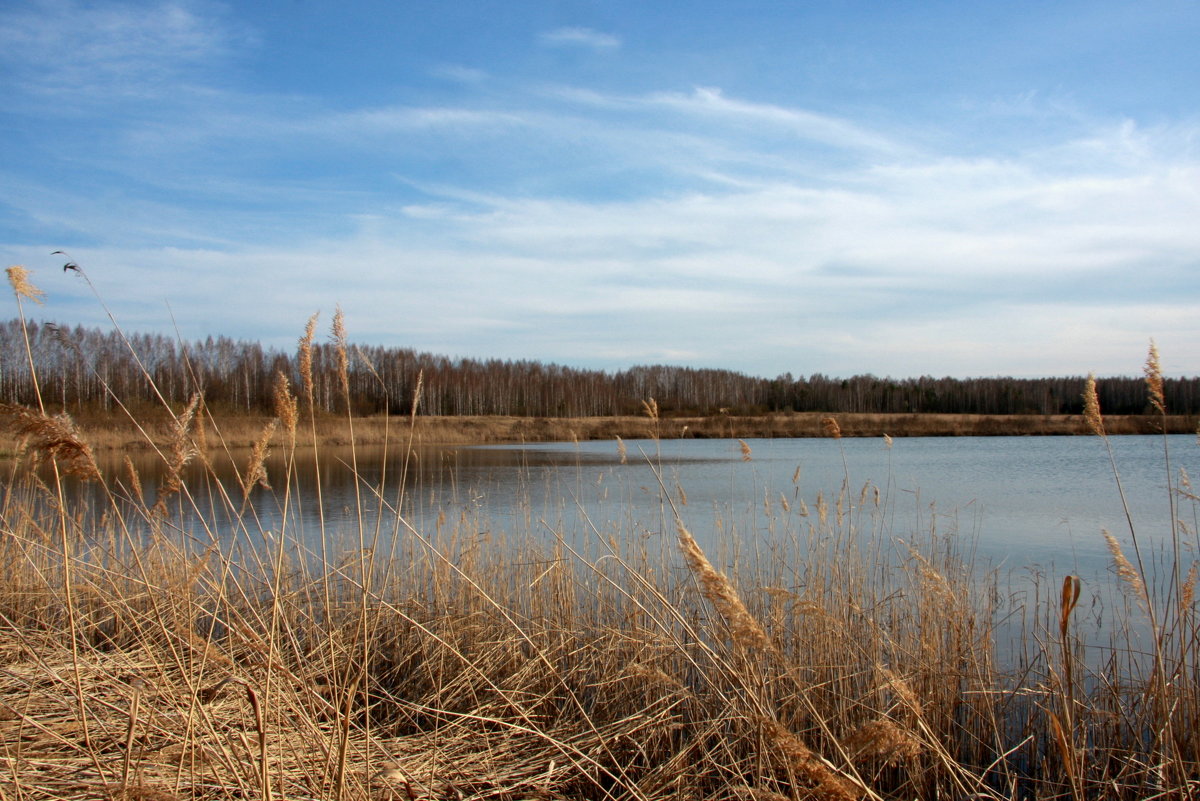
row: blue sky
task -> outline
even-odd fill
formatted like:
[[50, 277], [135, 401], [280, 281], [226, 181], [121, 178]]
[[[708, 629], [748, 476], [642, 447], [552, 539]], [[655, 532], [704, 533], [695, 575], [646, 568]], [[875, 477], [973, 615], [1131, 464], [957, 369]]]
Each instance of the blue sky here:
[[0, 11], [0, 258], [29, 268], [49, 298], [41, 318], [102, 325], [104, 315], [82, 281], [61, 272], [60, 248], [83, 265], [122, 325], [131, 330], [231, 335], [291, 347], [310, 314], [343, 306], [352, 340], [473, 357], [526, 358], [606, 369], [656, 362], [728, 368], [756, 374], [1019, 375], [1136, 374], [1154, 336], [1169, 374], [1200, 374], [1200, 5], [1196, 2], [550, 2], [261, 0], [253, 3], [8, 1]]

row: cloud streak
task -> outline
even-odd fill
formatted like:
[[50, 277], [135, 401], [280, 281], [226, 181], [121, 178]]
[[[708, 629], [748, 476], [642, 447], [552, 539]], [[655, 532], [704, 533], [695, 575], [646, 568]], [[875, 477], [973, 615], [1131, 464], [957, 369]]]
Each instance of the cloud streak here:
[[614, 36], [583, 27], [563, 27], [542, 33], [539, 38], [542, 45], [557, 47], [582, 47], [600, 51], [618, 49], [621, 45], [621, 40]]

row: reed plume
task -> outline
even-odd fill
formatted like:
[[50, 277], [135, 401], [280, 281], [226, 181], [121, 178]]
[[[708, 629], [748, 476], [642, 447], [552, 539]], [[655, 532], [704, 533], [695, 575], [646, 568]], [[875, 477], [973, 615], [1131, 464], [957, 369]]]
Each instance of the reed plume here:
[[335, 351], [335, 355], [340, 386], [344, 395], [349, 396], [349, 364], [347, 336], [344, 320], [344, 314], [339, 304], [336, 308], [332, 324], [331, 333]]
[[51, 458], [66, 474], [88, 480], [99, 480], [101, 475], [90, 447], [83, 439], [70, 416], [65, 413], [52, 416], [17, 404], [0, 403], [0, 416], [4, 416], [8, 428], [20, 438], [25, 440], [30, 453], [37, 463]]
[[700, 584], [701, 594], [712, 604], [728, 625], [732, 640], [742, 648], [774, 651], [774, 645], [759, 623], [750, 613], [731, 582], [721, 573], [715, 569], [692, 535], [682, 523], [677, 521], [676, 527], [680, 549], [690, 571]]
[[251, 490], [257, 485], [267, 489], [271, 489], [265, 465], [265, 460], [269, 450], [269, 442], [279, 423], [279, 419], [273, 418], [263, 427], [258, 438], [252, 446], [250, 458], [242, 478], [241, 483], [244, 495], [248, 496]]
[[273, 395], [275, 414], [289, 438], [294, 438], [298, 421], [298, 400], [291, 392], [290, 385], [286, 375], [281, 371], [277, 371], [273, 389]]
[[29, 270], [19, 264], [6, 268], [7, 277], [16, 296], [26, 298], [40, 305], [44, 303], [45, 293], [29, 281]]
[[825, 432], [826, 436], [837, 439], [842, 437], [840, 426], [835, 418], [831, 417], [826, 417], [821, 419], [821, 424]]
[[1163, 386], [1163, 379], [1158, 350], [1153, 338], [1150, 342], [1146, 363], [1144, 367], [1144, 371], [1148, 395], [1150, 401], [1155, 410], [1162, 414], [1166, 414]]
[[749, 445], [743, 440], [739, 439], [738, 442], [740, 446], [741, 456], [742, 461], [747, 462], [751, 461], [752, 457], [752, 451]]
[[1104, 424], [1099, 404], [1094, 373], [1089, 373], [1083, 394], [1084, 406], [1084, 418], [1089, 428], [1093, 434], [1102, 437], [1106, 436]]
[[202, 400], [201, 393], [194, 393], [185, 409], [171, 421], [170, 438], [166, 454], [167, 472], [163, 486], [159, 489], [159, 505], [167, 497], [176, 493], [182, 488], [182, 469], [200, 452], [191, 434], [191, 429]]
[[304, 334], [300, 339], [298, 345], [298, 363], [304, 396], [310, 410], [314, 407], [313, 353], [312, 349], [319, 313], [313, 314], [307, 321]]
[[1112, 534], [1106, 530], [1102, 532], [1106, 542], [1119, 578], [1125, 583], [1133, 594], [1143, 603], [1150, 604], [1146, 588], [1140, 574], [1125, 555], [1119, 543]]

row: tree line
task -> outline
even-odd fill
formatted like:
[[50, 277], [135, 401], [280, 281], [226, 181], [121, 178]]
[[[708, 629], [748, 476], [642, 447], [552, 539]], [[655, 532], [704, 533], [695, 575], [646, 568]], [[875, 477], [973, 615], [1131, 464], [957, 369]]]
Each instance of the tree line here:
[[[774, 412], [889, 413], [1080, 414], [1085, 377], [883, 378], [868, 374], [839, 379], [819, 374], [762, 378], [727, 370], [655, 365], [608, 372], [525, 360], [451, 358], [406, 348], [349, 345], [347, 349], [351, 412], [409, 414], [420, 376], [420, 413], [442, 415], [502, 415], [552, 417], [604, 416], [640, 413], [644, 399], [654, 398], [662, 415], [757, 414]], [[298, 354], [222, 336], [187, 342], [158, 334], [126, 334], [116, 331], [30, 322], [24, 328], [16, 318], [0, 325], [0, 403], [34, 404], [34, 381], [24, 343], [27, 333], [37, 381], [45, 401], [74, 414], [112, 409], [115, 397], [132, 408], [165, 401], [180, 405], [199, 390], [212, 410], [254, 413], [271, 412], [275, 374], [282, 372], [295, 387], [301, 382]], [[312, 344], [313, 402], [319, 411], [346, 412], [336, 344]], [[1126, 376], [1097, 379], [1101, 407], [1106, 414], [1140, 414], [1148, 411], [1144, 381]], [[1164, 392], [1168, 411], [1177, 415], [1200, 413], [1200, 377], [1165, 379]]]

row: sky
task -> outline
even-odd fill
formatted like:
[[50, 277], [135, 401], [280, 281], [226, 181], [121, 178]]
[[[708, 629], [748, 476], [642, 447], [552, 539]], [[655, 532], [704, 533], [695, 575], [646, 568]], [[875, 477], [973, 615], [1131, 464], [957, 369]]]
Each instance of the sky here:
[[[326, 328], [340, 305], [352, 341], [473, 358], [529, 359], [612, 371], [646, 363], [725, 368], [754, 375], [1019, 376], [1138, 374], [1153, 337], [1168, 376], [1200, 373], [1200, 1], [951, 2], [542, 0], [144, 1], [6, 0], [0, 7], [0, 260], [28, 267], [48, 301], [32, 318], [108, 328], [107, 310], [126, 331], [244, 338], [291, 350], [314, 311]], [[63, 270], [59, 249], [83, 267], [94, 286]]]

